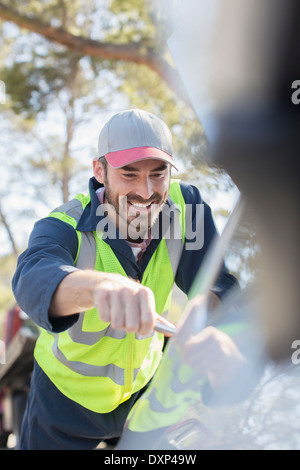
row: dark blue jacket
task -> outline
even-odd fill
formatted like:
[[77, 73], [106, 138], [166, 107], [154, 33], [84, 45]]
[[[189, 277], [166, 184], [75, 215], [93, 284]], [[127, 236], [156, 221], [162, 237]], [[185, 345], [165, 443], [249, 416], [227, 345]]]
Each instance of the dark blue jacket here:
[[[76, 231], [72, 226], [52, 217], [48, 217], [37, 221], [29, 238], [28, 247], [19, 257], [16, 271], [12, 282], [13, 290], [17, 303], [30, 317], [36, 324], [49, 331], [60, 332], [70, 327], [77, 321], [78, 315], [59, 318], [49, 318], [48, 311], [52, 297], [58, 285], [67, 274], [75, 270], [74, 261], [77, 253], [78, 243]], [[186, 203], [196, 207], [196, 204], [204, 204], [204, 243], [201, 249], [195, 250], [183, 250], [175, 281], [178, 286], [187, 296], [211, 242], [217, 234], [210, 207], [202, 199], [199, 191], [195, 186], [181, 184], [182, 193]], [[129, 277], [140, 280], [150, 259], [161, 240], [161, 237], [152, 240], [143, 256], [141, 265], [137, 264], [130, 247], [124, 239], [106, 239]], [[85, 209], [77, 225], [77, 230], [84, 231], [95, 231], [101, 216], [96, 216], [96, 210], [99, 205], [99, 201], [95, 191], [102, 186], [95, 178], [91, 178], [89, 184], [91, 201]], [[212, 290], [221, 298], [237, 281], [228, 271], [223, 263], [218, 279]], [[193, 225], [195, 225], [196, 208], [193, 216]], [[171, 203], [168, 199], [167, 204]]]

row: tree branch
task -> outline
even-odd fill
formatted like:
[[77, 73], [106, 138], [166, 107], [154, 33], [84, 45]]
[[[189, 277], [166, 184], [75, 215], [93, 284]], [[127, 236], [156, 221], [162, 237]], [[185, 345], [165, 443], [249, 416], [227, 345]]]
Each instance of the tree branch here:
[[39, 19], [23, 15], [10, 7], [0, 2], [0, 18], [5, 21], [13, 22], [20, 27], [36, 33], [51, 41], [55, 42], [77, 52], [82, 55], [86, 55], [101, 59], [118, 60], [142, 64], [147, 66], [158, 74], [170, 87], [176, 94], [188, 104], [190, 103], [180, 77], [176, 69], [165, 60], [154, 52], [152, 48], [144, 45], [143, 41], [137, 42], [130, 42], [126, 44], [116, 44], [94, 40], [80, 36], [73, 35], [63, 28], [59, 27], [54, 27], [45, 23]]

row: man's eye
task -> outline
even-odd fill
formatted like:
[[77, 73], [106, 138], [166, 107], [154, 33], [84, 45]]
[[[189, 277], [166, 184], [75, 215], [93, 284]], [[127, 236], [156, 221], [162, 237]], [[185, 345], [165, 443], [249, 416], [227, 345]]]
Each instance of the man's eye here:
[[154, 178], [159, 178], [164, 177], [164, 173], [157, 173], [150, 175]]
[[136, 176], [134, 173], [126, 173], [122, 175], [127, 178], [132, 178]]

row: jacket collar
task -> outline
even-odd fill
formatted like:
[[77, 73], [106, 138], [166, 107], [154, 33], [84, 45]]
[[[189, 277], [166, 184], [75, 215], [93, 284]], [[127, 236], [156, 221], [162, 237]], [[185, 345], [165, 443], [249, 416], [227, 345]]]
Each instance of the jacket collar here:
[[97, 230], [97, 225], [102, 219], [105, 215], [97, 215], [97, 210], [99, 206], [99, 200], [97, 195], [95, 191], [104, 185], [97, 181], [95, 177], [91, 177], [89, 181], [89, 191], [90, 201], [85, 208], [78, 222], [76, 229], [83, 232], [88, 232]]

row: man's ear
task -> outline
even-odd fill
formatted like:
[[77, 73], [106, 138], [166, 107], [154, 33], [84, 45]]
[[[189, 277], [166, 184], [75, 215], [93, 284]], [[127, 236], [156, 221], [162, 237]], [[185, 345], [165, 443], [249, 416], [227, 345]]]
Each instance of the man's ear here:
[[96, 179], [99, 183], [104, 184], [104, 169], [102, 164], [99, 160], [95, 158], [93, 161], [93, 169], [94, 175]]

